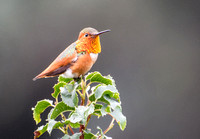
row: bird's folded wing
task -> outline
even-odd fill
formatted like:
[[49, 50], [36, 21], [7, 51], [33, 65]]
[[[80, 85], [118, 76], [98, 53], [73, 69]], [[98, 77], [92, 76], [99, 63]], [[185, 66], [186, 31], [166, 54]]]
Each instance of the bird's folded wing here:
[[76, 43], [73, 43], [68, 47], [53, 61], [43, 72], [36, 76], [33, 80], [35, 80], [39, 78], [50, 77], [52, 77], [63, 73], [70, 67], [71, 63], [77, 59], [76, 47]]

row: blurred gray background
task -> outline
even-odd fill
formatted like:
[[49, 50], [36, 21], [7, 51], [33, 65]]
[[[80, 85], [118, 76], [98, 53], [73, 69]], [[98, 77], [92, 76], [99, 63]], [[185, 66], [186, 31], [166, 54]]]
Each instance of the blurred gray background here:
[[[117, 87], [121, 94], [123, 112], [127, 117], [127, 127], [123, 133], [117, 125], [106, 135], [119, 139], [200, 139], [200, 133], [200, 37], [200, 0], [195, 0], [105, 0], [0, 0], [0, 111], [0, 138], [5, 139], [33, 139], [33, 131], [38, 128], [33, 121], [31, 107], [35, 106], [37, 101], [46, 98], [51, 98], [52, 89], [53, 85], [57, 82], [57, 78], [43, 79], [33, 82], [32, 78], [45, 69], [60, 52], [77, 39], [79, 31], [85, 27], [93, 27], [100, 31], [106, 29], [111, 29], [112, 31], [101, 36], [102, 52], [91, 71], [99, 71], [104, 75], [111, 74], [116, 81]], [[107, 128], [109, 117], [107, 117], [97, 120], [93, 118], [89, 126], [96, 130], [96, 125], [100, 125], [103, 129]], [[48, 134], [44, 134], [40, 139], [56, 139], [63, 136], [55, 130], [50, 138]], [[43, 120], [46, 115], [42, 115]]]

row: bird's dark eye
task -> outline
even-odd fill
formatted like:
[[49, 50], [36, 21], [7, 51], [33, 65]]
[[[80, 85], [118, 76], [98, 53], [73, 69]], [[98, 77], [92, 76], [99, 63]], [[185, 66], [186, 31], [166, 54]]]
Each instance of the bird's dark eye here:
[[86, 32], [85, 37], [88, 37], [88, 34]]

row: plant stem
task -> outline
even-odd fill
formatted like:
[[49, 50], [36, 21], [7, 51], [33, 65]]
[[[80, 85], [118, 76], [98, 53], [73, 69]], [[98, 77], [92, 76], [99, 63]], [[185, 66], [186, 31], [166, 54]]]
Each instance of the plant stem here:
[[74, 134], [74, 132], [71, 126], [69, 124], [69, 128], [72, 134]]
[[[59, 126], [59, 130], [61, 130], [65, 135], [66, 133], [66, 131], [60, 127]], [[67, 132], [67, 134], [68, 134], [68, 133]]]
[[85, 126], [86, 129], [87, 127], [87, 126], [91, 117], [91, 114], [90, 114], [87, 119]]
[[82, 99], [83, 96], [82, 93], [78, 90], [77, 91]]
[[58, 103], [58, 98], [55, 98], [56, 102], [55, 100], [55, 105], [59, 104]]
[[66, 121], [66, 118], [62, 112], [61, 115], [61, 116], [64, 121]]
[[87, 99], [87, 104], [85, 105], [89, 105], [91, 103], [89, 99], [89, 95], [87, 91], [86, 93]]
[[114, 120], [116, 119], [112, 118], [112, 120], [109, 126], [108, 127], [103, 133], [106, 134], [109, 130], [113, 128], [114, 124]]
[[81, 83], [82, 91], [82, 95], [81, 99], [82, 97], [81, 105], [84, 106], [85, 104], [85, 97], [86, 89], [85, 91], [86, 87], [85, 89], [85, 83], [83, 79], [81, 77]]
[[[74, 133], [74, 132], [71, 126], [70, 125], [69, 123], [68, 125], [66, 128], [66, 132], [68, 135], [67, 129], [68, 131], [68, 127], [69, 127], [69, 129], [73, 135]], [[62, 112], [61, 115], [61, 116], [64, 121], [66, 121], [66, 118]]]
[[84, 125], [80, 125], [79, 133], [80, 131], [82, 134], [80, 137], [80, 139], [84, 139], [84, 136], [83, 131], [85, 128], [85, 126]]
[[[85, 104], [85, 97], [86, 89], [86, 85], [84, 84], [86, 84], [82, 78], [81, 79], [81, 83], [82, 91], [81, 104], [83, 107]], [[84, 139], [84, 136], [83, 131], [85, 128], [85, 126], [84, 125], [80, 125], [80, 129], [79, 130], [82, 134], [80, 137], [80, 139]]]
[[81, 106], [84, 106], [85, 104], [85, 98], [82, 98], [81, 102]]

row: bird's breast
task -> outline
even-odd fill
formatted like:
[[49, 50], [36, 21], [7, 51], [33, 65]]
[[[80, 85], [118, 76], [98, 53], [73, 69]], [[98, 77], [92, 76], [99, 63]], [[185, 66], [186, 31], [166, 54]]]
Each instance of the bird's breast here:
[[95, 63], [98, 57], [98, 52], [97, 54], [93, 53], [90, 53], [90, 56], [93, 62], [94, 63]]
[[78, 76], [86, 74], [89, 70], [90, 70], [92, 66], [95, 62], [97, 60], [98, 54], [90, 54], [86, 52], [86, 53], [79, 56], [77, 60], [73, 63], [72, 64], [70, 67], [71, 71], [72, 69], [72, 74], [76, 76], [74, 77], [80, 77]]

